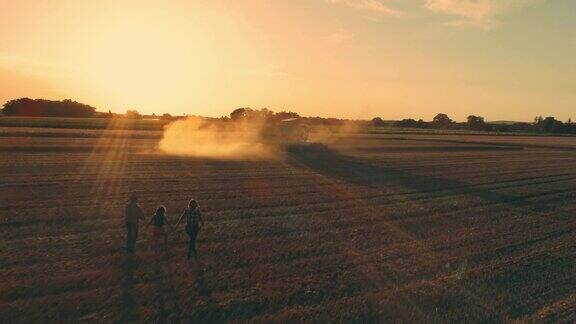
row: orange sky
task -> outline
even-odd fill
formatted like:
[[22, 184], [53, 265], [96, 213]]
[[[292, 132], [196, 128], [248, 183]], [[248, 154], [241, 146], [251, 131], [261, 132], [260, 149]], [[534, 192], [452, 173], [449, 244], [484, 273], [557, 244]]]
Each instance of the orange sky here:
[[119, 1], [105, 0], [94, 2], [63, 0], [0, 0], [0, 101], [21, 97], [60, 99], [69, 98], [93, 105], [99, 109], [123, 112], [127, 109], [136, 109], [144, 113], [194, 114], [212, 116], [226, 115], [235, 108], [245, 106], [296, 111], [304, 115], [355, 118], [382, 117], [386, 119], [415, 118], [430, 119], [440, 111], [462, 121], [468, 114], [480, 114], [490, 120], [530, 120], [536, 115], [553, 115], [561, 119], [575, 118], [576, 98], [576, 24], [571, 14], [576, 8], [573, 1], [517, 0], [290, 0]]

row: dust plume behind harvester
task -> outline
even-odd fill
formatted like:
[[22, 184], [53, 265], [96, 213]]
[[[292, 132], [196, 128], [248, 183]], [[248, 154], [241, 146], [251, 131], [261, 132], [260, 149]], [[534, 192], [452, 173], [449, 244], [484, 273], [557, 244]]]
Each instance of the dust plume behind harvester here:
[[[265, 119], [246, 119], [222, 121], [191, 117], [168, 124], [165, 128], [162, 139], [159, 144], [160, 151], [166, 154], [219, 159], [229, 159], [234, 160], [243, 159], [254, 160], [279, 158], [287, 151], [326, 148], [326, 142], [321, 140], [330, 137], [330, 131], [326, 129], [315, 130], [304, 118], [290, 118], [281, 120]], [[323, 136], [313, 136], [314, 132], [321, 132]]]

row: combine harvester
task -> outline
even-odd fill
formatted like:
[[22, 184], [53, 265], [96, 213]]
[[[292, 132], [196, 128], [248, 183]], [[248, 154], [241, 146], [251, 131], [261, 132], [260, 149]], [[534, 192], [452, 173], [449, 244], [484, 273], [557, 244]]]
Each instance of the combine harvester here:
[[292, 118], [288, 119], [285, 119], [278, 122], [270, 122], [262, 131], [262, 138], [265, 144], [275, 147], [288, 152], [316, 151], [327, 149], [327, 145], [322, 143], [312, 142], [309, 139], [311, 131], [311, 126], [307, 124], [305, 120], [301, 118]]

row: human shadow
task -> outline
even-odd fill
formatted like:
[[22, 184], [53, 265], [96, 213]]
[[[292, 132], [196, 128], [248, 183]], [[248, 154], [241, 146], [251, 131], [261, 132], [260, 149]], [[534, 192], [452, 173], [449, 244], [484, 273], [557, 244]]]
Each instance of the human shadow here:
[[327, 148], [288, 151], [287, 161], [290, 165], [300, 168], [306, 169], [329, 178], [340, 180], [349, 183], [376, 189], [386, 186], [398, 186], [419, 193], [425, 193], [431, 196], [445, 196], [447, 191], [455, 191], [459, 194], [478, 197], [484, 201], [497, 204], [503, 204], [516, 207], [527, 208], [533, 211], [549, 211], [557, 209], [552, 205], [532, 202], [526, 197], [510, 194], [502, 193], [462, 181], [419, 174], [404, 170], [379, 164], [377, 165], [348, 156]]
[[196, 295], [203, 307], [194, 311], [189, 318], [191, 322], [222, 322], [226, 321], [226, 315], [215, 302], [205, 276], [205, 271], [203, 265], [198, 259], [190, 263], [190, 273], [194, 282], [194, 288], [196, 292]]
[[209, 290], [208, 284], [205, 277], [205, 272], [201, 265], [197, 260], [196, 263], [193, 268], [194, 275], [196, 279], [196, 287], [198, 295], [204, 299], [209, 303], [212, 302], [212, 298], [210, 288]]
[[155, 274], [158, 279], [156, 281], [156, 296], [155, 301], [158, 309], [155, 321], [157, 323], [169, 323], [180, 322], [182, 315], [182, 309], [180, 305], [180, 295], [176, 288], [174, 274], [174, 270], [172, 266], [170, 251], [166, 245], [161, 248], [156, 247], [154, 252], [155, 260], [154, 259]]
[[132, 322], [137, 321], [136, 303], [134, 295], [134, 275], [137, 263], [132, 254], [127, 254], [121, 265], [121, 270], [122, 276], [121, 285], [122, 289], [121, 298], [121, 322]]

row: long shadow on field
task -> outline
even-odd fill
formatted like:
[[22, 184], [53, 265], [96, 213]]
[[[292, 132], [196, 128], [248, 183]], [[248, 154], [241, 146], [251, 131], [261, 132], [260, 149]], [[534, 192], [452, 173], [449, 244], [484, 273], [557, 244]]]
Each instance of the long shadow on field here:
[[[559, 257], [556, 251], [551, 251], [552, 255], [545, 253], [518, 261], [496, 262], [498, 267], [473, 277], [467, 277], [465, 285], [455, 284], [441, 292], [436, 292], [435, 310], [449, 313], [460, 307], [480, 307], [484, 310], [488, 319], [508, 312], [515, 318], [531, 315], [549, 304], [565, 298], [574, 292], [575, 282], [572, 275], [574, 262], [567, 261], [564, 252]], [[308, 149], [289, 152], [287, 162], [296, 167], [306, 169], [329, 178], [340, 180], [348, 183], [377, 189], [387, 186], [397, 186], [421, 193], [442, 196], [448, 195], [444, 190], [450, 190], [458, 193], [480, 198], [486, 202], [504, 204], [524, 210], [543, 211], [562, 211], [551, 203], [543, 205], [531, 201], [526, 197], [500, 193], [495, 191], [476, 187], [472, 184], [460, 181], [416, 174], [403, 170], [369, 163], [329, 150], [319, 150]], [[474, 264], [484, 264], [508, 255], [519, 255], [526, 246], [573, 233], [572, 225], [545, 234], [540, 234], [527, 240], [523, 239], [507, 245], [475, 252], [470, 255]], [[422, 304], [422, 299], [414, 294], [401, 290], [396, 293], [396, 298], [418, 311], [422, 306], [426, 310], [428, 302]], [[460, 276], [466, 271], [464, 263], [453, 275], [454, 280], [460, 280]], [[498, 296], [498, 300], [504, 302], [507, 306], [495, 305], [485, 296]], [[374, 275], [373, 283], [385, 279], [386, 272]], [[371, 260], [359, 264], [360, 271], [370, 264]], [[366, 278], [371, 279], [371, 271]], [[426, 258], [426, 252], [421, 257]], [[542, 281], [544, 275], [547, 279]], [[493, 306], [497, 311], [492, 311]]]
[[172, 323], [179, 322], [182, 315], [182, 309], [180, 306], [180, 296], [176, 288], [174, 278], [174, 270], [171, 264], [171, 255], [166, 245], [161, 248], [156, 248], [155, 255], [155, 272], [158, 279], [156, 283], [156, 301], [158, 310], [155, 322], [158, 323]]
[[121, 304], [121, 322], [132, 322], [137, 320], [137, 316], [135, 308], [134, 287], [134, 273], [137, 265], [132, 255], [128, 255], [122, 264], [122, 280], [121, 287], [122, 285]]
[[[525, 197], [500, 193], [487, 189], [480, 188], [465, 182], [449, 179], [416, 174], [403, 170], [365, 162], [329, 149], [307, 149], [288, 152], [288, 162], [297, 167], [307, 169], [330, 178], [338, 179], [350, 183], [377, 188], [386, 185], [395, 185], [410, 189], [420, 193], [426, 193], [433, 194], [438, 191], [447, 190], [458, 190], [458, 193], [478, 197], [485, 201], [527, 208], [537, 211], [550, 210], [554, 206], [530, 203]], [[447, 193], [438, 192], [439, 197]]]
[[191, 322], [203, 322], [212, 321], [221, 322], [225, 321], [224, 314], [219, 309], [217, 305], [214, 301], [205, 276], [205, 272], [201, 263], [197, 259], [191, 267], [192, 274], [195, 279], [195, 287], [198, 297], [203, 300], [206, 306], [202, 311], [195, 311], [193, 315], [189, 318]]

